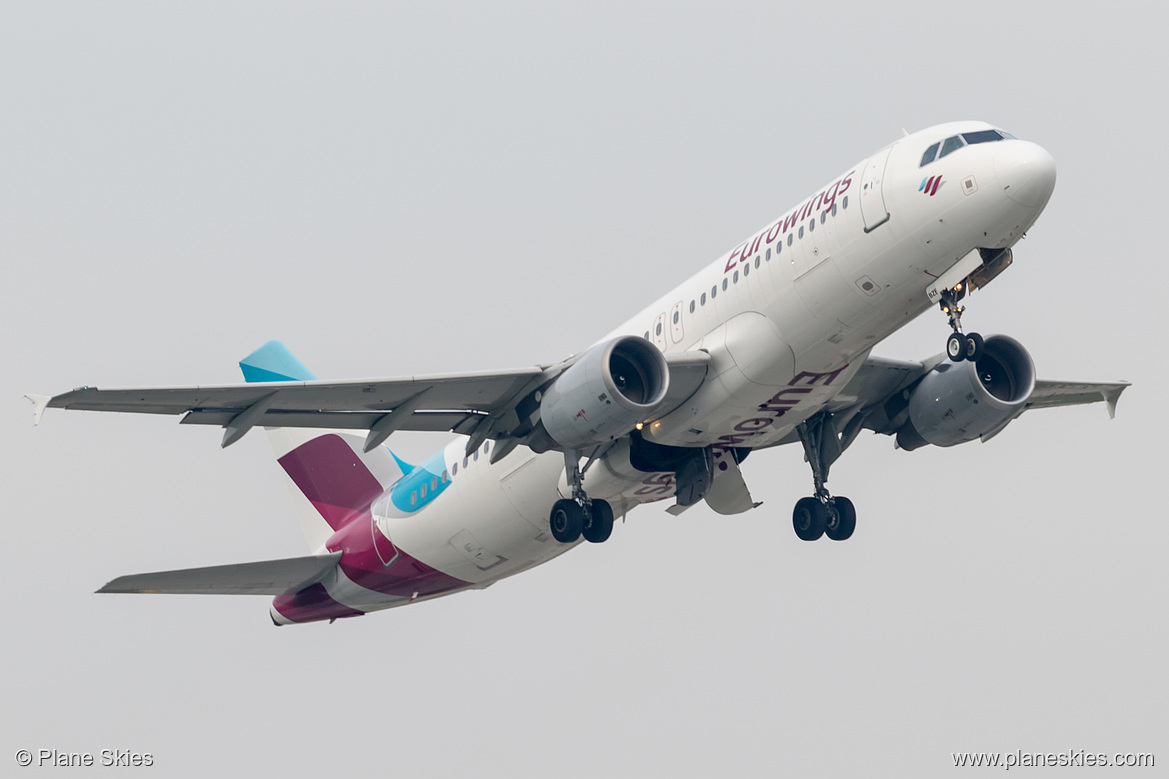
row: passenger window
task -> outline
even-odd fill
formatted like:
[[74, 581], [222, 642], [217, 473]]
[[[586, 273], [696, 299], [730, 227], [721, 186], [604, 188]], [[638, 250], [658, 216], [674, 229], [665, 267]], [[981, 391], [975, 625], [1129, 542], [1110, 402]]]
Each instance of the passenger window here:
[[940, 143], [934, 143], [924, 153], [919, 167], [923, 167], [928, 164], [934, 161], [940, 146]]
[[960, 136], [954, 136], [943, 141], [939, 159], [966, 145]]
[[717, 293], [717, 286], [713, 287], [711, 291], [710, 296], [712, 300], [716, 297]]
[[690, 313], [694, 313], [696, 309], [696, 304], [694, 300], [693, 299], [690, 303], [689, 309]]
[[457, 475], [459, 467], [459, 465], [457, 462], [453, 464], [451, 469], [452, 475]]
[[787, 240], [787, 244], [789, 247], [792, 245], [794, 236], [793, 234], [788, 234]]
[[737, 284], [740, 275], [738, 270], [736, 270], [733, 275], [733, 282]]
[[705, 292], [703, 292], [700, 297], [700, 305], [704, 306], [705, 305], [707, 296]]
[[[728, 286], [728, 280], [724, 278], [722, 282], [722, 287], [723, 291], [726, 291]], [[737, 276], [737, 271], [736, 274]]]
[[768, 248], [766, 252], [766, 260], [770, 260], [772, 252], [771, 248]]
[[[755, 267], [758, 269], [760, 265], [761, 261], [759, 256], [756, 256], [755, 261]], [[768, 252], [768, 256], [770, 256], [770, 252]]]
[[802, 239], [804, 237], [805, 227], [801, 225], [799, 229], [798, 236], [798, 237]]

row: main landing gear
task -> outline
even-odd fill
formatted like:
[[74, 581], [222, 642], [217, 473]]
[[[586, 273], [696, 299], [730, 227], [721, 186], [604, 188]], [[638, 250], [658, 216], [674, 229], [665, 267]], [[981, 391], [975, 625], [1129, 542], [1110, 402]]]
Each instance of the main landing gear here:
[[566, 472], [574, 497], [556, 501], [550, 513], [549, 525], [553, 536], [558, 542], [567, 544], [576, 542], [580, 537], [591, 543], [602, 543], [610, 537], [614, 523], [613, 510], [608, 502], [598, 499], [590, 499], [583, 489], [578, 453], [570, 450], [565, 452]]
[[947, 315], [952, 331], [946, 342], [946, 354], [951, 361], [958, 362], [965, 360], [976, 361], [982, 356], [984, 349], [984, 340], [981, 335], [975, 332], [966, 334], [962, 333], [961, 318], [964, 308], [958, 304], [966, 292], [962, 283], [955, 287], [942, 291], [939, 305], [943, 313]]
[[[793, 527], [800, 540], [814, 541], [825, 535], [832, 540], [841, 541], [846, 540], [853, 534], [856, 524], [856, 512], [853, 503], [847, 498], [840, 496], [832, 496], [826, 487], [829, 466], [839, 454], [839, 443], [834, 429], [822, 415], [816, 415], [797, 427], [797, 432], [804, 448], [806, 458], [812, 468], [815, 491], [813, 496], [800, 499], [796, 504], [793, 514]], [[831, 449], [834, 441], [836, 452]]]

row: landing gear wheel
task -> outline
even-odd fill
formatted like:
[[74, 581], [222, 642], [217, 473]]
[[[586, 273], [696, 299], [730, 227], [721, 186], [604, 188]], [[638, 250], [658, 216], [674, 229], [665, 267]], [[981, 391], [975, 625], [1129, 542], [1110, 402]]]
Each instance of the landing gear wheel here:
[[797, 535], [801, 540], [810, 541], [818, 540], [824, 533], [828, 519], [826, 506], [816, 497], [805, 497], [798, 501], [793, 512], [793, 527]]
[[947, 338], [946, 347], [946, 352], [949, 359], [954, 362], [959, 362], [966, 359], [967, 345], [967, 338], [958, 332], [954, 332]]
[[985, 347], [983, 337], [978, 333], [970, 333], [966, 335], [965, 351], [964, 355], [965, 359], [974, 362], [981, 358], [984, 352]]
[[837, 496], [832, 499], [834, 517], [831, 518], [824, 532], [829, 539], [836, 541], [845, 541], [854, 533], [856, 522], [856, 514], [854, 505], [848, 498]]
[[590, 543], [602, 543], [610, 537], [613, 529], [614, 517], [612, 508], [605, 500], [591, 500], [590, 510], [585, 514], [582, 531], [583, 538]]
[[575, 542], [580, 538], [584, 522], [584, 509], [572, 499], [561, 499], [556, 502], [551, 511], [549, 523], [552, 534], [557, 541], [567, 544]]

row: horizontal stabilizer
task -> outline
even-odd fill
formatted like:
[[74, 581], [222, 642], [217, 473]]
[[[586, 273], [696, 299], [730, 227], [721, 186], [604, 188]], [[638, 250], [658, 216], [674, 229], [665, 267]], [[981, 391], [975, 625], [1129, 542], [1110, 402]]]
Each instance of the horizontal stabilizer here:
[[337, 565], [341, 552], [324, 555], [129, 575], [116, 578], [97, 591], [103, 593], [221, 594], [279, 595], [296, 592], [319, 581]]

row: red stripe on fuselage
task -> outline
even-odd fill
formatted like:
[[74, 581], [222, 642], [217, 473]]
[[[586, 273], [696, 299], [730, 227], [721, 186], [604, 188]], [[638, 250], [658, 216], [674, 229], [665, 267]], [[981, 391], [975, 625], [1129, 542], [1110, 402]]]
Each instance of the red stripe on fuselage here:
[[[383, 488], [352, 448], [340, 436], [327, 434], [307, 442], [278, 460], [280, 464], [335, 532], [325, 544], [329, 551], [343, 553], [338, 565], [341, 572], [356, 585], [373, 592], [404, 598], [433, 595], [465, 588], [469, 583], [450, 576], [412, 557], [383, 536], [374, 521], [369, 507], [383, 492]], [[315, 584], [292, 596], [279, 596], [272, 602], [277, 611], [295, 623], [362, 614], [334, 600], [321, 584]], [[377, 547], [379, 537], [385, 548], [380, 556]]]
[[376, 527], [370, 532], [371, 515], [366, 512], [364, 521], [353, 521], [332, 536], [326, 543], [328, 550], [343, 552], [339, 564], [342, 571], [350, 580], [362, 587], [377, 592], [396, 596], [433, 595], [466, 587], [469, 583], [450, 576], [418, 560], [394, 545], [398, 555], [389, 566], [385, 565], [375, 546], [375, 533], [381, 535]]
[[364, 612], [352, 609], [339, 603], [330, 596], [322, 584], [316, 583], [295, 594], [278, 596], [273, 600], [272, 607], [288, 620], [298, 623], [357, 616], [361, 616]]

